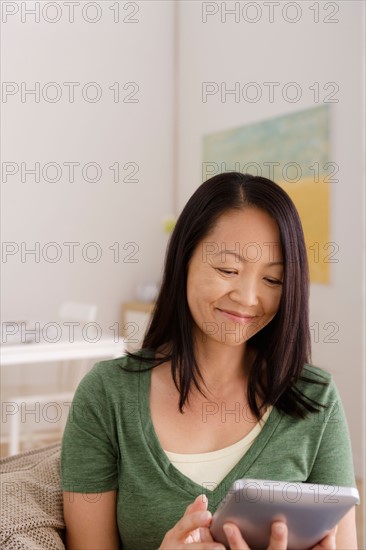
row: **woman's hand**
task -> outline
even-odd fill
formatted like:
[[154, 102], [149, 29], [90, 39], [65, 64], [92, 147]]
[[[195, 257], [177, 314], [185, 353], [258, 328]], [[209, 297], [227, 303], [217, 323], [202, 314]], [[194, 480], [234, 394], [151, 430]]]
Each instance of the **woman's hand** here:
[[[214, 541], [209, 529], [212, 519], [212, 514], [207, 511], [208, 501], [206, 495], [199, 495], [186, 509], [185, 513], [172, 529], [167, 532], [158, 550], [225, 550], [224, 545]], [[280, 521], [276, 521], [272, 523], [268, 550], [287, 550], [288, 531], [285, 523]], [[250, 548], [243, 538], [239, 528], [234, 523], [224, 523], [224, 531], [228, 540], [230, 550], [250, 550]], [[314, 547], [310, 550], [336, 550], [336, 545], [335, 537], [337, 529], [337, 525]]]
[[[178, 521], [174, 527], [167, 532], [158, 550], [226, 550], [223, 544], [214, 541], [209, 529], [212, 519], [212, 514], [206, 510], [208, 502], [206, 495], [199, 495], [187, 508], [182, 518]], [[287, 526], [282, 522], [277, 521], [272, 524], [271, 535], [268, 550], [287, 550]], [[249, 550], [249, 547], [242, 537], [240, 530], [236, 525], [227, 523], [225, 530], [231, 550]], [[232, 527], [232, 534], [229, 534], [227, 527]], [[323, 549], [328, 549], [328, 547], [320, 547]], [[277, 531], [278, 526], [281, 532]]]
[[[286, 524], [281, 521], [276, 521], [272, 523], [268, 550], [287, 550], [287, 544], [288, 532]], [[240, 530], [234, 523], [225, 523], [223, 528], [230, 546], [230, 550], [250, 550], [250, 548], [243, 538]]]
[[336, 548], [336, 538], [337, 528], [337, 524], [327, 535], [326, 537], [325, 537], [314, 547], [310, 550], [335, 550]]
[[158, 550], [225, 550], [225, 548], [221, 543], [214, 542], [208, 528], [212, 520], [212, 514], [207, 509], [208, 501], [206, 495], [199, 495], [194, 502], [189, 505], [181, 519], [176, 523], [174, 527], [167, 532]]
[[[287, 550], [287, 536], [288, 536], [286, 523], [275, 521], [271, 527], [271, 535], [269, 543], [268, 550]], [[235, 524], [229, 523], [224, 524], [224, 530], [226, 534], [231, 550], [250, 550], [249, 547], [242, 537], [240, 530]], [[336, 550], [336, 538], [337, 526], [336, 526], [315, 546], [310, 550]]]

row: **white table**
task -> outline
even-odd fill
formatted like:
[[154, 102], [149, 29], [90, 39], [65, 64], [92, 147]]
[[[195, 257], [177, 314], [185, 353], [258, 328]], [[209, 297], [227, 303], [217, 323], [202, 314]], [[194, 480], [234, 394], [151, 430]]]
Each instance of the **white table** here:
[[[16, 345], [1, 345], [1, 366], [5, 366], [25, 364], [29, 365], [42, 363], [81, 360], [84, 369], [78, 370], [79, 379], [86, 373], [85, 366], [88, 359], [97, 360], [116, 358], [124, 355], [125, 347], [122, 337], [116, 341], [112, 338], [102, 338], [98, 342], [90, 343], [84, 341], [48, 343], [32, 343]], [[12, 398], [10, 402], [4, 405], [14, 407], [11, 412], [7, 411], [10, 423], [9, 442], [9, 455], [20, 453], [21, 408], [28, 405], [45, 403], [49, 401], [58, 402], [72, 401], [73, 392], [60, 392], [56, 393], [17, 397]]]
[[89, 343], [84, 340], [79, 340], [74, 342], [36, 343], [31, 343], [16, 345], [2, 345], [0, 354], [1, 360], [1, 365], [30, 364], [45, 362], [61, 361], [82, 359], [95, 358], [109, 358], [118, 357], [124, 354], [125, 347], [121, 336], [117, 342], [112, 338], [105, 338], [101, 339], [97, 342]]

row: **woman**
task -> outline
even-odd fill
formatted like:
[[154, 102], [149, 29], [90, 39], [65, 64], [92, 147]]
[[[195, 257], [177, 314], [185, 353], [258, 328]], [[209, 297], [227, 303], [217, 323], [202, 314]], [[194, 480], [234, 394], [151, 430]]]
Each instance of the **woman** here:
[[[62, 484], [68, 549], [202, 549], [225, 548], [211, 538], [209, 528], [213, 514], [234, 481], [243, 477], [346, 486], [355, 486], [348, 429], [338, 392], [329, 374], [309, 364], [310, 344], [308, 320], [308, 270], [305, 244], [299, 216], [289, 196], [275, 183], [265, 178], [233, 172], [215, 176], [201, 185], [187, 203], [178, 220], [168, 246], [162, 285], [141, 351], [117, 359], [97, 363], [78, 385], [63, 437], [61, 461]], [[316, 548], [343, 548], [349, 550], [357, 547], [354, 514], [352, 509]], [[287, 527], [278, 521], [272, 524], [269, 549], [287, 549]], [[231, 550], [249, 548], [236, 525], [228, 524], [227, 536]]]

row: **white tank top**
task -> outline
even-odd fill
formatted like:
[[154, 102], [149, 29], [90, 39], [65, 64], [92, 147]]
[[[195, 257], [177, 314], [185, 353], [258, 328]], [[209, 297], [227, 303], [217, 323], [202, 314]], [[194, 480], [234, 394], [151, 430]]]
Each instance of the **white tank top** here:
[[248, 450], [263, 427], [272, 409], [272, 405], [266, 411], [260, 420], [249, 433], [240, 440], [232, 445], [212, 452], [193, 454], [185, 454], [169, 452], [164, 450], [171, 463], [182, 473], [196, 483], [200, 485], [207, 485], [208, 480], [212, 483], [219, 484], [244, 455]]

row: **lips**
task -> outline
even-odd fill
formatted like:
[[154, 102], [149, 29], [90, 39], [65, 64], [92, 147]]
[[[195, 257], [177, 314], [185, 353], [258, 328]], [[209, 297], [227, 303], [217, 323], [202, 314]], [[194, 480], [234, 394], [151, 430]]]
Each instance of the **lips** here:
[[226, 319], [232, 321], [230, 322], [238, 323], [241, 325], [249, 325], [253, 323], [254, 316], [250, 316], [246, 314], [238, 312], [233, 313], [232, 310], [222, 310], [218, 309], [219, 313]]
[[231, 310], [223, 310], [218, 308], [221, 312], [229, 314], [243, 319], [253, 319], [254, 317], [253, 315], [245, 314], [247, 313], [242, 313]]

